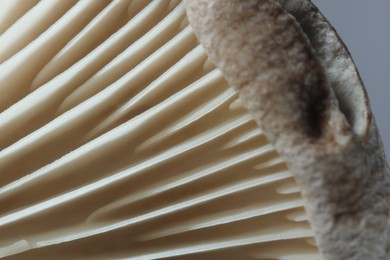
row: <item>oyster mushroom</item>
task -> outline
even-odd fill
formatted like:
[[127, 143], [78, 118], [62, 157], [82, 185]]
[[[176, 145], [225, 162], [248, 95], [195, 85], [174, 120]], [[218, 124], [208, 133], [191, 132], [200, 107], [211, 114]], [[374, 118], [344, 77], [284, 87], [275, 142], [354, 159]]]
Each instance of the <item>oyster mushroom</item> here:
[[[319, 259], [313, 231], [322, 242], [324, 237], [312, 219], [316, 212], [305, 192], [314, 185], [303, 183], [295, 169], [285, 165], [291, 161], [262, 124], [263, 132], [255, 123], [257, 107], [253, 115], [242, 106], [238, 91], [229, 87], [230, 78], [222, 68], [215, 68], [212, 62], [219, 62], [210, 54], [211, 60], [197, 40], [193, 28], [202, 36], [196, 25], [189, 26], [183, 1], [149, 1], [137, 0], [99, 1], [91, 0], [72, 1], [34, 0], [28, 7], [24, 1], [17, 1], [21, 10], [0, 20], [8, 21], [0, 40], [0, 55], [3, 59], [0, 65], [0, 216], [0, 255], [13, 259], [115, 259], [119, 258], [146, 259]], [[351, 113], [347, 120], [362, 122], [356, 131], [364, 131], [364, 122]], [[32, 25], [35, 30], [26, 36], [20, 29]], [[326, 256], [328, 246], [320, 243], [320, 251]], [[293, 176], [298, 177], [299, 187]], [[47, 10], [50, 18], [41, 10]], [[305, 202], [309, 214], [304, 209]]]

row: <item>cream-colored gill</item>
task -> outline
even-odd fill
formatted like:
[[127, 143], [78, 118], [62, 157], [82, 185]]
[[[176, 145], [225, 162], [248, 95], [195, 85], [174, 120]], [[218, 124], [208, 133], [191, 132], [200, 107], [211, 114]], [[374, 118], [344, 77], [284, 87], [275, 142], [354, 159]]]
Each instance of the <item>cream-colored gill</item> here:
[[[189, 27], [182, 1], [140, 1], [136, 0], [98, 1], [72, 1], [16, 1], [13, 6], [7, 1], [6, 10], [14, 10], [12, 14], [0, 12], [0, 50], [4, 58], [0, 66], [0, 250], [0, 256], [12, 259], [160, 259], [318, 259], [318, 254], [304, 210], [300, 191], [284, 163], [268, 142], [250, 115], [241, 105], [236, 92], [228, 86], [221, 73], [211, 63]], [[35, 29], [27, 35], [21, 32], [27, 25]]]

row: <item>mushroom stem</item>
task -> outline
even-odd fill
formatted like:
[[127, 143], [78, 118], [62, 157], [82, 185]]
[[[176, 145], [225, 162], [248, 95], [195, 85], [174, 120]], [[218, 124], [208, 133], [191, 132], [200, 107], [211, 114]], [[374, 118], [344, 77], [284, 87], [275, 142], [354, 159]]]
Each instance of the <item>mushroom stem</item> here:
[[381, 142], [363, 85], [348, 52], [330, 25], [308, 0], [289, 1], [257, 0], [240, 1], [196, 0], [186, 0], [187, 12], [191, 25], [210, 58], [222, 72], [229, 84], [239, 90], [241, 99], [269, 140], [284, 159], [300, 186], [305, 202], [305, 207], [323, 259], [387, 259], [389, 255], [389, 244], [390, 174]]

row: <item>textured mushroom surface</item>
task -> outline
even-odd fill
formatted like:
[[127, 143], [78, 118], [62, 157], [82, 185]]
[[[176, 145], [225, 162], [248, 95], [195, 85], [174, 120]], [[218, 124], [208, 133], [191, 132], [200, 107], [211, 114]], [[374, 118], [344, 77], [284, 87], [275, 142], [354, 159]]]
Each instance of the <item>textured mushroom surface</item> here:
[[304, 209], [300, 191], [285, 164], [265, 138], [248, 112], [241, 105], [236, 91], [229, 87], [219, 70], [212, 65], [189, 26], [182, 1], [106, 0], [49, 0], [33, 1], [1, 0], [0, 6], [0, 256], [9, 259], [294, 259], [319, 259], [318, 252]]
[[332, 27], [309, 0], [250, 0], [246, 1], [234, 0], [227, 2], [215, 0], [186, 0], [189, 20], [197, 36], [211, 59], [222, 72], [229, 84], [239, 90], [243, 105], [248, 109], [273, 145], [288, 165], [299, 185], [305, 200], [305, 207], [323, 259], [390, 259], [390, 228], [389, 224], [390, 204], [390, 173], [379, 134], [371, 111], [366, 93], [350, 55]]

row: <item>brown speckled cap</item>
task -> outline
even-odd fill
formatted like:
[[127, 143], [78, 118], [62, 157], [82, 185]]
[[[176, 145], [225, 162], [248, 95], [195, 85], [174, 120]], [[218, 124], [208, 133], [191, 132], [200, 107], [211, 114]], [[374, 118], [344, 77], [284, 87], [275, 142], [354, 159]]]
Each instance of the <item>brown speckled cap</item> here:
[[186, 6], [190, 23], [210, 58], [223, 73], [230, 85], [240, 90], [240, 98], [266, 136], [285, 160], [300, 186], [305, 202], [305, 206], [320, 250], [324, 259], [387, 259], [389, 255], [389, 181], [390, 177], [381, 142], [368, 102], [364, 88], [349, 53], [331, 26], [312, 3], [306, 0], [288, 1], [257, 0], [241, 1], [218, 1], [186, 0]]

